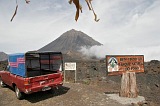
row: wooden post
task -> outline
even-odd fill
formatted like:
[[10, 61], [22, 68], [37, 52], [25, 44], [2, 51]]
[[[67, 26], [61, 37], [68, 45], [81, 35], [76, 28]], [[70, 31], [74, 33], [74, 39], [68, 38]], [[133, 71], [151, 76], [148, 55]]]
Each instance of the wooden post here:
[[136, 76], [135, 72], [127, 72], [122, 74], [121, 85], [120, 95], [121, 97], [125, 97], [134, 98], [138, 96], [138, 91], [136, 83]]
[[139, 97], [138, 96], [138, 91], [136, 81], [136, 76], [135, 72], [131, 72], [129, 73], [130, 75], [130, 96], [128, 97], [133, 98]]
[[124, 73], [122, 74], [121, 85], [120, 96], [123, 97], [129, 97], [129, 73]]

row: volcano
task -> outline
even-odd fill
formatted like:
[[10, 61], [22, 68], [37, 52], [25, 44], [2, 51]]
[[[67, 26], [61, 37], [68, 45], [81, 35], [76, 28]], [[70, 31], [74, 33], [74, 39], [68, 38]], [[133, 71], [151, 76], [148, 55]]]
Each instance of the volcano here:
[[69, 52], [69, 53], [72, 52], [78, 52], [79, 49], [80, 51], [81, 47], [91, 47], [97, 45], [103, 45], [86, 34], [80, 31], [78, 31], [74, 29], [71, 30], [70, 30], [64, 33], [59, 37], [55, 40], [43, 47], [38, 50], [41, 51], [59, 51], [65, 54]]

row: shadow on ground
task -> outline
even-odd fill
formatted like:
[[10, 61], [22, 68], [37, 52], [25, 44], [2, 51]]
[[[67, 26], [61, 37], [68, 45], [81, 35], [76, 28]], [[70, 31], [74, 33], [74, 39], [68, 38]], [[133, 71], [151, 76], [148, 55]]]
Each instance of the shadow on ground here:
[[49, 91], [42, 92], [38, 92], [31, 94], [27, 95], [26, 94], [24, 99], [32, 103], [34, 103], [48, 99], [53, 97], [65, 94], [69, 91], [70, 88], [62, 86], [60, 87], [58, 88], [60, 89], [58, 89], [53, 93]]

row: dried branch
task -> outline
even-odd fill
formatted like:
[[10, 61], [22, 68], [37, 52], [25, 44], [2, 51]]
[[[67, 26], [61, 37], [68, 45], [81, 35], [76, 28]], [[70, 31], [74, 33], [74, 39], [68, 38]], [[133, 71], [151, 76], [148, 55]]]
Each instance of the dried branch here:
[[92, 5], [91, 1], [93, 0], [85, 0], [87, 3], [89, 10], [92, 10], [95, 17], [94, 21], [95, 20], [97, 22], [101, 19], [97, 19], [97, 16], [92, 6]]
[[16, 1], [16, 8], [14, 13], [10, 21], [12, 22], [12, 21], [17, 13], [17, 12], [18, 7], [17, 0]]
[[76, 13], [75, 20], [77, 21], [79, 17], [79, 0], [73, 0], [73, 2], [75, 5], [77, 10]]
[[28, 5], [30, 1], [31, 0], [25, 0]]
[[[76, 7], [76, 11], [75, 20], [77, 21], [79, 17], [79, 9], [82, 13], [82, 7], [79, 2], [79, 0], [69, 0], [69, 4], [72, 4], [72, 1]], [[97, 17], [96, 13], [95, 13], [93, 8], [92, 5], [91, 1], [93, 0], [85, 0], [88, 6], [89, 10], [92, 10], [95, 18], [94, 20], [97, 22], [101, 19], [97, 19]], [[18, 7], [17, 0], [16, 1], [16, 8], [14, 13], [11, 19], [11, 23], [17, 13]], [[25, 0], [26, 3], [29, 4], [30, 0]]]
[[82, 13], [82, 7], [79, 2], [79, 0], [69, 0], [69, 4], [72, 4], [72, 1], [75, 5], [77, 10], [76, 12], [75, 19], [77, 21], [79, 17], [79, 9]]
[[88, 6], [89, 10], [92, 10], [89, 3], [89, 0], [85, 0]]
[[[75, 19], [77, 21], [79, 17], [79, 11], [80, 9], [82, 13], [82, 7], [79, 2], [79, 0], [69, 0], [69, 4], [72, 4], [72, 1], [75, 5], [77, 10], [76, 12]], [[97, 22], [101, 19], [97, 19], [97, 17], [96, 13], [95, 13], [93, 8], [92, 5], [91, 1], [93, 0], [85, 0], [88, 6], [89, 10], [92, 10], [95, 18], [94, 20]]]
[[69, 0], [69, 4], [72, 4], [73, 0]]
[[[16, 8], [14, 13], [10, 21], [12, 22], [17, 13], [18, 7], [17, 0], [16, 1]], [[28, 5], [30, 1], [31, 0], [25, 0]]]

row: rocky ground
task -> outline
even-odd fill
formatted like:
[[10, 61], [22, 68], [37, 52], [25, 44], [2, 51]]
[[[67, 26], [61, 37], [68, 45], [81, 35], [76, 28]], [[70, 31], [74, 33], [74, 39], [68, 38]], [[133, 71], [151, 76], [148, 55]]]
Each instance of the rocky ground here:
[[[90, 61], [84, 62], [77, 62], [77, 80], [82, 83], [90, 85], [93, 85], [100, 86], [103, 91], [105, 91], [108, 93], [118, 93], [120, 90], [121, 79], [121, 75], [115, 76], [108, 76], [106, 73], [106, 65], [105, 61], [101, 60], [102, 61], [94, 61], [88, 62]], [[139, 90], [139, 95], [144, 96], [147, 102], [152, 104], [153, 106], [155, 105], [159, 106], [160, 102], [159, 99], [160, 101], [160, 61], [157, 60], [153, 60], [149, 62], [145, 62], [144, 66], [145, 68], [145, 72], [143, 73], [138, 73], [136, 74], [137, 82], [137, 86]], [[69, 81], [71, 79], [70, 77], [74, 78], [74, 71], [70, 72], [68, 72], [68, 77]], [[73, 79], [71, 82], [72, 82], [75, 80]]]
[[[155, 91], [151, 88], [152, 90], [148, 89], [150, 90], [143, 89], [146, 91], [141, 91], [140, 95], [144, 96], [147, 101], [145, 101], [139, 102], [140, 105], [130, 103], [126, 104], [123, 104], [117, 101], [116, 98], [112, 99], [107, 95], [110, 94], [117, 94], [119, 93], [120, 85], [116, 80], [118, 80], [118, 77], [115, 81], [113, 77], [112, 78], [108, 78], [108, 80], [106, 81], [100, 81], [94, 80], [96, 81], [90, 81], [90, 83], [89, 84], [75, 83], [64, 83], [64, 85], [58, 89], [56, 93], [52, 94], [49, 92], [48, 91], [44, 92], [39, 92], [25, 96], [25, 99], [21, 100], [19, 100], [16, 98], [14, 90], [7, 86], [5, 88], [1, 88], [0, 86], [0, 106], [50, 106], [54, 104], [54, 106], [159, 106], [159, 92], [155, 93], [154, 94]], [[143, 86], [142, 85], [141, 90], [142, 90]], [[125, 99], [124, 102], [126, 102]]]
[[114, 100], [110, 99], [109, 98], [102, 90], [98, 90], [101, 88], [93, 86], [84, 84], [76, 83], [65, 83], [58, 91], [56, 94], [52, 94], [49, 92], [40, 92], [28, 95], [25, 96], [25, 99], [21, 100], [16, 99], [14, 91], [8, 87], [4, 88], [0, 88], [0, 106], [53, 106], [51, 105], [58, 106], [130, 106], [128, 105], [130, 104], [126, 105], [121, 104]]
[[[136, 75], [137, 79], [137, 85], [139, 92], [137, 93], [141, 96], [145, 97], [146, 103], [147, 101], [147, 106], [159, 106], [160, 104], [160, 85], [159, 87], [160, 83], [160, 74], [157, 75], [156, 73], [155, 75], [151, 74], [140, 73]], [[99, 86], [101, 87], [101, 91], [105, 91], [106, 94], [112, 94], [119, 93], [121, 84], [121, 76], [108, 76], [106, 80], [102, 81], [98, 81], [96, 80], [92, 81], [91, 80], [89, 84]]]
[[[72, 83], [66, 83], [64, 85], [59, 91], [57, 94], [51, 94], [47, 92], [41, 92], [29, 95], [27, 95], [25, 99], [20, 101], [15, 98], [15, 95], [12, 89], [6, 88], [0, 88], [0, 106], [9, 106], [14, 105], [18, 106], [25, 105], [23, 106], [37, 105], [35, 106], [49, 105], [53, 104], [56, 106], [107, 106], [123, 106], [123, 105], [113, 100], [109, 99], [109, 97], [105, 95], [108, 94], [112, 94], [119, 93], [120, 89], [121, 79], [121, 75], [115, 76], [108, 76], [106, 75], [105, 62], [103, 61], [98, 61], [86, 62], [82, 61], [84, 62], [77, 62], [77, 83], [74, 83], [74, 71], [70, 72], [69, 72], [65, 75], [68, 75], [67, 80]], [[160, 62], [156, 60], [153, 60], [149, 62], [145, 62], [145, 72], [143, 73], [138, 73], [136, 74], [137, 80], [137, 85], [139, 90], [139, 94], [140, 96], [144, 96], [147, 102], [143, 105], [146, 106], [159, 106], [160, 104]]]
[[0, 61], [0, 71], [5, 69], [5, 68], [7, 65], [7, 61]]

